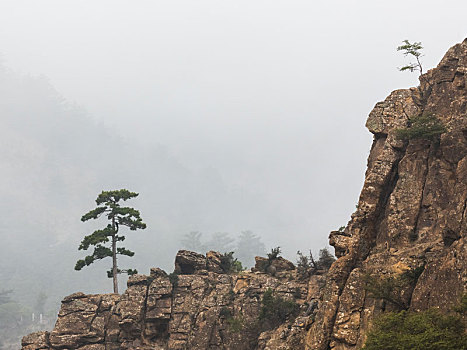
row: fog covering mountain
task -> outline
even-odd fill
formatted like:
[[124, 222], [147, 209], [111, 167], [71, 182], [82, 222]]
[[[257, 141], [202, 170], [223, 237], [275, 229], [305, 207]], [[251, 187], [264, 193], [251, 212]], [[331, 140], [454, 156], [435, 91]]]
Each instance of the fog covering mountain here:
[[[191, 232], [202, 232], [200, 246], [211, 247], [211, 235], [225, 232], [232, 240], [248, 229], [259, 236], [266, 249], [281, 245], [285, 256], [294, 261], [296, 250], [316, 252], [326, 244], [329, 231], [346, 224], [357, 202], [372, 136], [363, 128], [367, 113], [394, 88], [416, 85], [416, 75], [398, 73], [396, 67], [406, 62], [395, 49], [403, 39], [421, 40], [426, 48], [423, 61], [427, 68], [436, 63], [452, 43], [461, 40], [465, 32], [462, 5], [440, 7], [433, 1], [420, 5], [401, 1], [390, 3], [330, 1], [318, 5], [309, 1], [240, 1], [232, 2], [200, 1], [158, 2], [98, 1], [0, 1], [0, 54], [5, 63], [0, 70], [0, 189], [1, 199], [0, 290], [14, 289], [11, 297], [32, 307], [41, 290], [48, 295], [47, 308], [51, 308], [66, 294], [80, 290], [85, 292], [110, 291], [111, 282], [104, 276], [110, 262], [102, 261], [77, 273], [72, 269], [76, 260], [85, 254], [76, 250], [82, 238], [100, 224], [80, 223], [81, 215], [93, 208], [95, 196], [102, 190], [125, 188], [141, 193], [130, 205], [139, 209], [148, 226], [147, 230], [128, 233], [125, 245], [137, 253], [132, 259], [122, 260], [123, 267], [135, 267], [145, 274], [152, 265], [171, 270], [174, 256], [184, 237]], [[453, 18], [437, 27], [440, 18]]]
[[[94, 207], [97, 194], [102, 190], [127, 188], [140, 193], [140, 197], [127, 204], [140, 210], [148, 230], [128, 233], [125, 245], [137, 252], [133, 259], [120, 258], [121, 267], [136, 267], [143, 273], [153, 266], [159, 266], [171, 271], [175, 253], [181, 246], [182, 236], [194, 230], [202, 230], [206, 239], [217, 230], [228, 230], [232, 238], [243, 230], [263, 224], [261, 229], [277, 236], [283, 226], [276, 208], [259, 195], [243, 189], [228, 188], [214, 168], [194, 172], [183, 166], [162, 147], [145, 148], [129, 142], [112, 130], [96, 123], [81, 109], [66, 102], [45, 79], [18, 75], [2, 67], [0, 74], [0, 103], [1, 125], [0, 132], [2, 171], [0, 186], [1, 199], [0, 258], [0, 289], [13, 289], [12, 298], [32, 307], [39, 293], [47, 293], [49, 307], [55, 306], [63, 296], [78, 290], [89, 292], [110, 292], [110, 281], [104, 276], [110, 261], [101, 261], [79, 272], [73, 270], [76, 260], [85, 254], [76, 250], [82, 237], [98, 227], [98, 223], [81, 223], [80, 216]], [[107, 225], [103, 219], [99, 226]]]
[[[148, 229], [126, 234], [125, 246], [137, 252], [133, 258], [121, 258], [121, 268], [133, 267], [146, 274], [153, 265], [172, 271], [175, 252], [182, 247], [214, 248], [213, 237], [230, 249], [244, 232], [251, 231], [266, 250], [280, 245], [285, 257], [295, 261], [297, 250], [318, 252], [326, 244], [329, 231], [346, 224], [358, 199], [372, 137], [364, 128], [365, 119], [374, 104], [396, 88], [416, 85], [416, 75], [398, 73], [396, 67], [406, 62], [395, 49], [403, 39], [421, 40], [425, 47], [423, 61], [427, 69], [437, 63], [448, 47], [465, 36], [462, 5], [456, 4], [457, 11], [431, 3], [421, 8], [418, 4], [332, 1], [318, 5], [309, 1], [245, 2], [174, 2], [82, 1], [78, 2], [17, 0], [0, 2], [0, 90], [0, 291], [13, 289], [9, 296], [24, 306], [24, 314], [30, 316], [42, 294], [47, 296], [44, 309], [53, 317], [61, 298], [73, 292], [111, 292], [111, 280], [104, 275], [111, 261], [101, 261], [76, 273], [73, 269], [75, 262], [86, 254], [77, 250], [81, 238], [106, 223], [81, 223], [80, 216], [94, 207], [96, 195], [103, 190], [127, 188], [141, 195], [127, 204], [140, 210]], [[191, 232], [199, 232], [199, 242], [183, 243]], [[442, 18], [451, 19], [433, 27]], [[121, 291], [126, 280], [121, 278]]]
[[[83, 236], [107, 224], [105, 219], [82, 223], [80, 217], [95, 206], [94, 200], [102, 190], [125, 188], [141, 193], [139, 197], [127, 204], [138, 209], [149, 228], [143, 231], [127, 231], [124, 245], [137, 253], [133, 258], [121, 257], [118, 264], [122, 268], [136, 268], [142, 273], [147, 273], [150, 267], [159, 266], [171, 272], [176, 251], [182, 248], [198, 250], [202, 252], [212, 249], [227, 251], [241, 249], [237, 255], [247, 267], [253, 264], [252, 256], [265, 253], [273, 247], [281, 246], [285, 255], [294, 261], [297, 249], [317, 251], [325, 245], [327, 232], [318, 240], [306, 235], [313, 229], [286, 212], [291, 203], [278, 203], [251, 187], [241, 187], [227, 183], [214, 167], [193, 170], [181, 164], [164, 146], [152, 147], [138, 143], [99, 123], [80, 107], [67, 102], [45, 78], [18, 74], [3, 65], [0, 70], [0, 146], [1, 172], [0, 193], [1, 197], [0, 258], [0, 292], [12, 290], [8, 297], [26, 308], [24, 312], [27, 316], [34, 311], [40, 295], [46, 295], [45, 308], [50, 317], [54, 317], [60, 301], [66, 295], [79, 291], [90, 293], [111, 292], [111, 280], [106, 278], [105, 271], [111, 266], [108, 258], [78, 272], [73, 269], [76, 260], [87, 254], [77, 249]], [[198, 247], [189, 237], [197, 231]], [[122, 276], [120, 282], [123, 291], [126, 278]], [[336, 222], [332, 227], [340, 226], [343, 222]], [[248, 237], [247, 243], [239, 237]]]

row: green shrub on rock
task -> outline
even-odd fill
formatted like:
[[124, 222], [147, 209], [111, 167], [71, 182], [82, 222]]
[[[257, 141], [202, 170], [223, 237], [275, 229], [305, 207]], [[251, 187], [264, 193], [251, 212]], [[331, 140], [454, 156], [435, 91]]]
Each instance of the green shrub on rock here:
[[221, 262], [220, 266], [225, 273], [238, 273], [244, 270], [243, 269], [242, 263], [235, 258], [233, 256], [234, 252], [226, 252], [220, 256], [220, 260]]
[[406, 291], [414, 288], [421, 274], [423, 273], [425, 266], [423, 265], [408, 270], [398, 275], [383, 276], [367, 274], [363, 275], [364, 289], [368, 292], [368, 296], [375, 299], [380, 299], [398, 308], [398, 310], [404, 310], [408, 309], [410, 301], [406, 298], [404, 298], [404, 291]]
[[447, 131], [445, 126], [439, 121], [437, 117], [432, 114], [424, 114], [410, 118], [409, 117], [408, 126], [405, 128], [396, 130], [396, 135], [398, 139], [405, 140], [420, 139], [433, 140], [438, 137], [443, 133]]
[[279, 296], [275, 296], [272, 289], [268, 289], [264, 294], [261, 303], [261, 307], [259, 317], [259, 321], [265, 322], [269, 324], [273, 328], [286, 321], [290, 317], [296, 316], [299, 311], [299, 305], [293, 301], [285, 299]]
[[319, 250], [319, 258], [317, 262], [317, 268], [320, 269], [328, 271], [332, 264], [336, 259], [333, 255], [327, 248], [324, 248]]
[[370, 331], [366, 342], [362, 350], [455, 350], [467, 350], [467, 339], [465, 325], [462, 319], [459, 315], [444, 315], [437, 310], [432, 309], [422, 312], [416, 312], [402, 311], [397, 313], [393, 312], [384, 314], [378, 318]]

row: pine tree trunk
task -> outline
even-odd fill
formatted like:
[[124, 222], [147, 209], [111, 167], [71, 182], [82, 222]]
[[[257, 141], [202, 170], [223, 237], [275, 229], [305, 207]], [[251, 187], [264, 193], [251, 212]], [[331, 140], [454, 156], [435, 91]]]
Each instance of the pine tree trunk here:
[[113, 216], [112, 221], [112, 227], [113, 231], [112, 240], [112, 258], [113, 262], [112, 267], [113, 283], [113, 287], [114, 293], [118, 293], [117, 268], [116, 246], [116, 240], [115, 223], [115, 219]]

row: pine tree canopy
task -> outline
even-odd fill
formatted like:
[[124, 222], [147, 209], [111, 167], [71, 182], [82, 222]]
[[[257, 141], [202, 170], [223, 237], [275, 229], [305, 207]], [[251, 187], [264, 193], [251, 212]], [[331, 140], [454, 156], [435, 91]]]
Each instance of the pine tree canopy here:
[[[130, 230], [145, 229], [146, 225], [142, 220], [139, 210], [129, 207], [122, 207], [119, 201], [125, 201], [129, 199], [137, 197], [139, 193], [131, 192], [125, 189], [104, 191], [97, 196], [96, 203], [98, 206], [82, 216], [80, 220], [84, 222], [93, 219], [97, 219], [103, 215], [111, 222], [105, 228], [96, 230], [91, 234], [84, 237], [78, 249], [81, 250], [87, 250], [94, 245], [94, 250], [92, 254], [87, 256], [83, 259], [78, 260], [75, 266], [75, 270], [81, 270], [84, 266], [88, 266], [97, 260], [112, 256], [113, 262], [113, 266], [110, 272], [109, 276], [114, 278], [114, 291], [116, 291], [115, 284], [117, 273], [125, 272], [129, 274], [133, 274], [137, 271], [132, 269], [122, 270], [118, 269], [116, 265], [116, 255], [133, 256], [135, 253], [123, 247], [116, 247], [116, 243], [125, 240], [125, 236], [119, 234], [119, 226], [127, 226]], [[111, 243], [111, 248], [105, 246], [106, 243]]]

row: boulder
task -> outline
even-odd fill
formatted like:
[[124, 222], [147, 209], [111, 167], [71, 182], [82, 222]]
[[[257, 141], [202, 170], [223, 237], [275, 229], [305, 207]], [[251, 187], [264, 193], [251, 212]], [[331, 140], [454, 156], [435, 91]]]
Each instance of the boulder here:
[[276, 272], [290, 271], [295, 270], [295, 265], [290, 261], [282, 257], [278, 257], [278, 258], [272, 260], [271, 266], [273, 266], [276, 270]]
[[195, 252], [184, 250], [179, 250], [176, 256], [175, 263], [175, 268], [174, 272], [177, 274], [203, 274], [207, 273], [207, 261], [205, 256], [201, 254]]
[[224, 272], [222, 267], [221, 258], [221, 254], [218, 252], [213, 251], [209, 251], [206, 255], [207, 263], [207, 270], [211, 272], [219, 273], [223, 273]]

